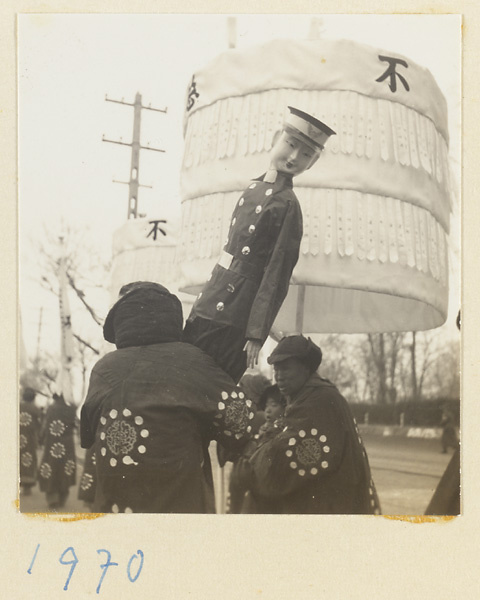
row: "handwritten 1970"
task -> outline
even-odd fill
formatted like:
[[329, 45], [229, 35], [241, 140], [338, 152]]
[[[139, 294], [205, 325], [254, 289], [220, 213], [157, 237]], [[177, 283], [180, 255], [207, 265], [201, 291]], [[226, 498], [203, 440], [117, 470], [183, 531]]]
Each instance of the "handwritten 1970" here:
[[[144, 554], [140, 549], [130, 557], [126, 567], [126, 574], [129, 581], [133, 583], [138, 579], [142, 571], [144, 562]], [[64, 550], [59, 559], [60, 564], [65, 565], [70, 565], [70, 569], [63, 589], [67, 591], [72, 577], [79, 560], [75, 552], [74, 548], [71, 546]], [[112, 561], [110, 551], [103, 549], [97, 549], [97, 555], [105, 557], [105, 563], [98, 565], [102, 570], [95, 593], [99, 594], [101, 589], [102, 584], [107, 572], [110, 567], [118, 567], [119, 563]], [[28, 569], [27, 573], [31, 575], [41, 544], [37, 544], [32, 560]]]

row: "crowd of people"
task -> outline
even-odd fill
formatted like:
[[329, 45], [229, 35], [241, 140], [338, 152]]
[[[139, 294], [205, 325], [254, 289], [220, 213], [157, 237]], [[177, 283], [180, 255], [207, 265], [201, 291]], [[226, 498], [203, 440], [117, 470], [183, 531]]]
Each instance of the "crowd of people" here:
[[[57, 510], [64, 507], [69, 494], [70, 488], [76, 483], [76, 458], [74, 436], [76, 417], [75, 407], [68, 405], [61, 394], [53, 394], [53, 401], [44, 414], [35, 404], [36, 391], [30, 387], [26, 387], [23, 391], [20, 404], [19, 425], [20, 457], [20, 483], [22, 494], [26, 496], [31, 495], [33, 487], [38, 483], [41, 491], [45, 493], [48, 510]], [[43, 455], [39, 466], [37, 453], [43, 446]]]
[[150, 282], [137, 282], [125, 286], [106, 319], [104, 329], [106, 339], [114, 342], [117, 349], [103, 357], [94, 367], [81, 416], [81, 443], [84, 448], [95, 448], [96, 466], [96, 491], [92, 509], [96, 512], [175, 512], [214, 513], [215, 509], [213, 478], [208, 447], [213, 439], [224, 451], [223, 456], [234, 463], [230, 485], [230, 512], [281, 513], [338, 513], [375, 514], [380, 509], [365, 450], [357, 427], [346, 402], [334, 385], [316, 374], [322, 358], [321, 349], [302, 335], [284, 337], [268, 359], [275, 372], [275, 386], [262, 377], [255, 398], [251, 392], [254, 387], [247, 377], [237, 385], [206, 352], [182, 339], [182, 309], [178, 298], [161, 285]]

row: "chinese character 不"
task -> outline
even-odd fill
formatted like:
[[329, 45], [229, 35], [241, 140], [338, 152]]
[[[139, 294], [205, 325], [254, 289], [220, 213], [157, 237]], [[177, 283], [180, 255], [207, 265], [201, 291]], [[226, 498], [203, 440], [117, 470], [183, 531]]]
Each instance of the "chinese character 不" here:
[[409, 86], [405, 78], [399, 73], [395, 70], [397, 64], [404, 66], [405, 68], [409, 68], [407, 62], [401, 59], [379, 55], [378, 57], [381, 61], [385, 61], [389, 65], [386, 70], [376, 81], [380, 82], [384, 81], [387, 77], [390, 77], [389, 85], [391, 92], [396, 92], [397, 88], [397, 84], [396, 80], [397, 76], [404, 86], [407, 92], [410, 90]]
[[165, 230], [160, 227], [159, 226], [160, 222], [165, 224], [168, 222], [165, 220], [153, 220], [148, 223], [152, 225], [152, 229], [149, 232], [146, 237], [149, 238], [147, 237], [153, 236], [153, 240], [156, 241], [157, 239], [157, 232], [159, 232], [165, 236], [167, 235]]

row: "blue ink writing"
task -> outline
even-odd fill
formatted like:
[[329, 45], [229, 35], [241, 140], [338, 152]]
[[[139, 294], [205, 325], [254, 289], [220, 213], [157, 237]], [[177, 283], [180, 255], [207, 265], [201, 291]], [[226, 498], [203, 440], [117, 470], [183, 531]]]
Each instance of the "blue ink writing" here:
[[[126, 568], [126, 573], [129, 581], [133, 583], [136, 582], [143, 570], [144, 564], [144, 555], [143, 551], [139, 549], [133, 554], [129, 558]], [[63, 588], [64, 591], [68, 591], [71, 579], [77, 566], [80, 562], [73, 547], [71, 546], [64, 550], [58, 560], [60, 564], [71, 566]], [[97, 549], [97, 555], [106, 554], [104, 563], [100, 565], [102, 572], [95, 592], [99, 594], [103, 584], [105, 576], [109, 568], [115, 566], [119, 566], [119, 562], [113, 562], [111, 551], [104, 549]], [[27, 572], [30, 576], [33, 570], [41, 544], [39, 542], [36, 547]]]
[[107, 571], [110, 566], [118, 566], [118, 563], [112, 562], [111, 561], [111, 553], [107, 550], [103, 549], [99, 549], [98, 551], [97, 549], [97, 554], [103, 553], [102, 552], [107, 554], [107, 561], [102, 565], [100, 565], [103, 570], [102, 574], [99, 581], [96, 591], [97, 594], [99, 594], [102, 583]]
[[[138, 578], [143, 568], [144, 556], [143, 552], [141, 550], [137, 550], [137, 553], [132, 555], [128, 563], [127, 568], [127, 573], [128, 577], [131, 582], [135, 582]], [[141, 556], [140, 557], [140, 564], [134, 577], [131, 576], [131, 566], [134, 559], [138, 558], [137, 555]]]
[[[28, 575], [32, 573], [32, 568], [36, 558], [38, 550], [39, 550], [40, 544], [37, 544], [37, 546], [33, 557], [28, 570], [27, 571]], [[142, 558], [142, 562], [143, 564], [143, 560]]]
[[[62, 554], [59, 560], [60, 563], [66, 565], [72, 565], [71, 569], [63, 589], [66, 591], [68, 588], [69, 583], [74, 571], [76, 566], [78, 562], [78, 558], [77, 558], [73, 547], [68, 547]], [[73, 560], [68, 561], [64, 561], [64, 556], [69, 552], [74, 556]]]

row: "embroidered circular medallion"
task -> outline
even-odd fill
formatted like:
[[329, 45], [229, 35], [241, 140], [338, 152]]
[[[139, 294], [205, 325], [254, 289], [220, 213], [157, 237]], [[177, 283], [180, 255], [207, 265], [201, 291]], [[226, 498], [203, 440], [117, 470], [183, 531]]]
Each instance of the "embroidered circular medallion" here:
[[26, 467], [30, 467], [32, 465], [33, 459], [32, 455], [28, 452], [24, 452], [26, 453], [22, 453], [21, 457], [21, 461], [22, 465]]
[[64, 444], [58, 442], [54, 444], [53, 444], [50, 450], [50, 455], [55, 458], [58, 459], [62, 458], [65, 454], [65, 448]]
[[219, 412], [213, 417], [218, 421], [214, 422], [215, 426], [220, 427], [224, 435], [231, 437], [233, 434], [238, 440], [244, 436], [247, 429], [248, 420], [253, 418], [254, 414], [250, 410], [248, 406], [243, 393], [234, 389], [230, 393], [223, 391], [221, 395], [223, 400], [217, 403]]
[[125, 454], [129, 453], [134, 447], [137, 438], [137, 434], [135, 428], [124, 420], [121, 419], [114, 422], [106, 431], [106, 443], [109, 449], [114, 455]]
[[73, 474], [75, 472], [76, 468], [76, 466], [75, 461], [71, 460], [67, 460], [64, 468], [65, 474], [69, 476]]
[[48, 479], [50, 478], [52, 474], [52, 470], [51, 466], [47, 463], [43, 463], [40, 468], [40, 476], [44, 478], [44, 479]]
[[20, 445], [20, 449], [22, 449], [26, 447], [27, 445], [27, 438], [24, 434], [20, 434], [19, 439]]
[[49, 431], [52, 436], [56, 437], [60, 437], [65, 431], [66, 427], [64, 423], [60, 420], [53, 420], [49, 427]]
[[19, 418], [20, 426], [27, 426], [31, 424], [32, 422], [32, 418], [30, 414], [26, 412], [21, 412]]
[[309, 438], [305, 439], [302, 439], [297, 446], [296, 451], [299, 462], [306, 466], [316, 464], [320, 460], [322, 452], [321, 451], [321, 445], [316, 439]]
[[92, 475], [88, 473], [84, 473], [82, 477], [80, 485], [81, 489], [85, 491], [91, 487], [93, 483], [93, 477]]

